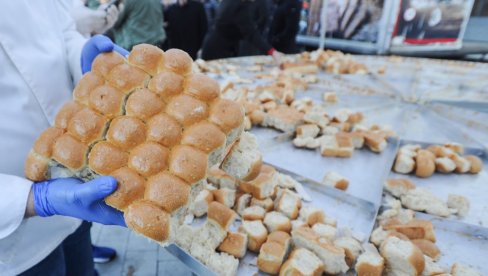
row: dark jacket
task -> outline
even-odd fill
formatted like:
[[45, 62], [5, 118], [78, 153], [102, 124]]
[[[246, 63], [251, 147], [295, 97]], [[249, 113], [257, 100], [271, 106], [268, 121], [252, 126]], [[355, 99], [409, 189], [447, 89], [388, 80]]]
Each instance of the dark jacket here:
[[212, 59], [225, 58], [237, 56], [240, 40], [246, 40], [263, 52], [266, 52], [272, 48], [271, 46], [261, 34], [258, 30], [258, 26], [252, 14], [253, 4], [250, 0], [223, 0], [219, 7], [215, 25], [205, 42], [202, 51], [202, 57], [205, 59]]
[[296, 53], [296, 38], [299, 28], [300, 15], [302, 6], [302, 2], [299, 0], [279, 0], [273, 18], [270, 28], [269, 36], [272, 46], [279, 51], [286, 53]]
[[165, 13], [165, 19], [167, 23], [166, 28], [169, 48], [177, 48], [186, 51], [194, 60], [196, 58], [198, 50], [202, 47], [203, 41], [207, 31], [207, 19], [204, 7], [202, 3], [193, 0], [189, 0], [184, 6], [181, 6], [177, 3], [170, 6]]

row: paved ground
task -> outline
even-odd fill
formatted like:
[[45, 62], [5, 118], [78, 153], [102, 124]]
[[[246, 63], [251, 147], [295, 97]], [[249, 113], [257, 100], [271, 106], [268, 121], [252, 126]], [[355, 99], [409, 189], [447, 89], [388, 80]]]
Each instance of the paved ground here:
[[122, 275], [135, 276], [160, 275], [191, 276], [192, 274], [181, 262], [166, 251], [165, 249], [143, 237], [135, 234], [127, 229], [116, 226], [104, 226], [94, 223], [91, 231], [93, 243], [102, 246], [108, 246], [117, 250], [118, 256], [114, 261], [106, 264], [97, 264], [96, 267], [100, 275]]

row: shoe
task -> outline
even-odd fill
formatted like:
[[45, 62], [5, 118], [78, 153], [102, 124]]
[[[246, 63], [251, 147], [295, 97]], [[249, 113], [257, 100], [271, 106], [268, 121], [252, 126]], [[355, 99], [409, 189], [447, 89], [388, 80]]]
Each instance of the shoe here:
[[98, 263], [105, 263], [109, 262], [115, 258], [116, 256], [116, 252], [114, 249], [107, 247], [103, 247], [92, 245], [93, 262]]

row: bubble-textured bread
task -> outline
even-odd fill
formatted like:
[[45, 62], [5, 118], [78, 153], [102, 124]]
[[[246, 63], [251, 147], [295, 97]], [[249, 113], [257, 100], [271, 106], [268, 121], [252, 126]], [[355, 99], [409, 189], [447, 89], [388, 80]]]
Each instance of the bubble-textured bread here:
[[[189, 55], [181, 50], [171, 49], [165, 52], [154, 46], [143, 44], [134, 47], [127, 58], [115, 52], [100, 54], [92, 63], [92, 71], [85, 74], [73, 91], [73, 100], [65, 104], [56, 116], [54, 126], [45, 130], [35, 142], [26, 160], [25, 173], [30, 180], [39, 181], [51, 178], [50, 173], [54, 167], [65, 175], [81, 178], [86, 181], [102, 175], [113, 175], [118, 181], [118, 189], [106, 199], [107, 204], [124, 212], [127, 225], [138, 233], [162, 243], [172, 242], [191, 204], [202, 190], [210, 167], [221, 163], [229, 152], [227, 148], [240, 138], [244, 127], [244, 109], [239, 103], [220, 98], [220, 89], [217, 82], [205, 75], [192, 72], [192, 61]], [[215, 220], [220, 223], [226, 223], [226, 213], [218, 211]], [[209, 213], [216, 207], [210, 204]], [[237, 170], [232, 166], [223, 169]], [[240, 164], [249, 167], [255, 164]]]

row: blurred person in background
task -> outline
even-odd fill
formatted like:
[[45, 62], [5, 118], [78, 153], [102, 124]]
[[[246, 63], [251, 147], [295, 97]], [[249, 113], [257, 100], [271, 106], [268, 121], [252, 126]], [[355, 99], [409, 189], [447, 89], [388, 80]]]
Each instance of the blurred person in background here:
[[162, 6], [159, 0], [123, 0], [124, 7], [120, 14], [118, 19], [111, 31], [114, 38], [115, 43], [130, 51], [132, 47], [138, 44], [145, 43], [154, 45], [163, 48], [163, 44], [166, 39], [166, 34], [163, 28], [163, 15]]
[[85, 6], [86, 3], [82, 0], [72, 0], [72, 7], [70, 13], [74, 20], [76, 24], [76, 28], [83, 36], [87, 38], [93, 35], [98, 34], [103, 34], [113, 27], [118, 17], [119, 13], [119, 7], [114, 4], [106, 4], [100, 5], [94, 9]]
[[206, 38], [202, 50], [202, 58], [206, 60], [234, 57], [238, 56], [239, 50], [239, 44], [241, 40], [246, 40], [260, 51], [273, 56], [278, 61], [282, 59], [283, 54], [275, 50], [259, 32], [257, 22], [255, 22], [253, 14], [253, 5], [252, 0], [223, 0], [219, 6], [214, 26]]
[[[99, 53], [115, 50], [123, 55], [128, 53], [105, 37], [99, 35], [87, 40], [77, 30], [74, 22], [70, 15], [72, 4], [64, 0], [40, 1], [17, 0], [2, 2], [0, 26], [0, 119], [0, 275], [55, 275], [88, 276], [95, 275], [92, 253], [89, 221], [105, 224], [126, 226], [122, 213], [105, 204], [104, 198], [117, 189], [117, 182], [112, 176], [101, 177], [85, 183], [75, 178], [60, 178], [37, 182], [30, 181], [24, 177], [24, 163], [34, 142], [41, 132], [54, 124], [56, 114], [64, 103], [71, 99], [71, 92], [83, 73], [90, 70], [92, 62]], [[49, 139], [39, 139], [35, 147], [49, 155]]]
[[286, 54], [293, 54], [298, 52], [296, 41], [296, 37], [299, 29], [299, 25], [302, 5], [302, 1], [298, 0], [277, 0], [277, 6], [274, 13], [273, 19], [270, 26], [269, 35], [269, 40], [274, 48]]
[[208, 29], [211, 29], [214, 25], [217, 14], [218, 7], [219, 5], [219, 1], [217, 0], [203, 0], [203, 2], [206, 14], [207, 15]]
[[[267, 0], [253, 0], [252, 3], [252, 14], [257, 25], [257, 29], [260, 34], [265, 38], [267, 38], [267, 34], [271, 17], [271, 3]], [[245, 56], [262, 55], [267, 53], [261, 51], [250, 43], [250, 42], [246, 40], [241, 40], [239, 47], [239, 56]]]
[[166, 11], [164, 17], [167, 23], [166, 28], [169, 48], [177, 48], [186, 51], [195, 61], [198, 52], [201, 48], [207, 31], [207, 19], [204, 7], [202, 3], [194, 0], [178, 0], [175, 4], [171, 5]]

